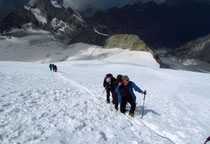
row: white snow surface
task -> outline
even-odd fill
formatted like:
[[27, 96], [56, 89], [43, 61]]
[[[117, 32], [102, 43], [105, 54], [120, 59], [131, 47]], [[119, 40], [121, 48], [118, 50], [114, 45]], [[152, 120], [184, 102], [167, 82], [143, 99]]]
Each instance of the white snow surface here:
[[[208, 135], [210, 129], [209, 110], [209, 87], [210, 75], [198, 73], [157, 69], [158, 68], [150, 68], [135, 64], [130, 64], [114, 62], [107, 62], [92, 60], [87, 61], [72, 61], [56, 63], [60, 72], [55, 73], [48, 71], [48, 64], [23, 63], [17, 62], [0, 62], [0, 87], [0, 143], [5, 144], [15, 143], [48, 144], [57, 144], [61, 143], [68, 144], [72, 143], [81, 144], [85, 143], [90, 144], [99, 144], [103, 143], [124, 144], [132, 143], [147, 144], [195, 144], [202, 143]], [[102, 84], [104, 75], [110, 72], [116, 75], [120, 73], [129, 75], [132, 80], [143, 89], [149, 91], [146, 99], [145, 116], [141, 120], [142, 104], [142, 95], [137, 93], [137, 105], [135, 118], [115, 112], [113, 105], [105, 103], [105, 95], [102, 96], [103, 89]]]
[[[10, 39], [0, 40], [0, 82], [0, 144], [7, 144], [19, 143], [24, 144], [136, 144], [196, 144], [203, 143], [210, 132], [209, 104], [210, 100], [209, 94], [210, 78], [209, 74], [164, 69], [160, 69], [150, 53], [142, 52], [136, 52], [118, 49], [103, 49], [99, 47], [83, 44], [77, 44], [69, 46], [65, 46], [57, 42], [48, 33], [36, 31], [36, 35], [30, 35], [20, 38], [13, 37]], [[104, 89], [102, 88], [103, 78], [108, 73], [112, 73], [115, 77], [119, 74], [128, 75], [132, 81], [136, 83], [143, 90], [147, 90], [148, 93], [146, 97], [144, 118], [141, 119], [143, 95], [136, 93], [137, 99], [136, 116], [133, 118], [115, 111], [112, 105], [105, 103], [106, 96], [102, 94]], [[58, 67], [58, 73], [49, 72], [48, 62], [57, 61], [64, 61], [55, 63]], [[15, 61], [30, 61], [28, 62], [13, 62]]]
[[37, 8], [33, 8], [32, 10], [31, 8], [31, 11], [36, 18], [40, 23], [45, 24], [47, 23], [47, 19], [42, 15], [41, 11]]
[[[150, 53], [146, 52], [138, 52], [120, 49], [114, 48], [116, 49], [103, 49], [102, 47], [91, 45], [80, 43], [68, 46], [62, 44], [55, 40], [50, 34], [43, 31], [37, 31], [36, 34], [34, 29], [34, 31], [30, 30], [28, 33], [29, 35], [24, 37], [18, 38], [12, 37], [11, 39], [1, 40], [0, 49], [0, 61], [23, 61], [34, 62], [45, 63], [62, 61], [67, 60], [94, 60], [109, 61], [120, 62], [131, 63], [135, 63], [150, 67], [159, 67], [159, 64], [155, 61]], [[31, 31], [34, 33], [31, 35]]]

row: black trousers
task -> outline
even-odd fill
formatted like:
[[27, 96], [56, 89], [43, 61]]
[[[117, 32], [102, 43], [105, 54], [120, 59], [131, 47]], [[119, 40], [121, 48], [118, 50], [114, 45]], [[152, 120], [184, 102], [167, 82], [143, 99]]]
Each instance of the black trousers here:
[[107, 88], [106, 89], [106, 94], [107, 100], [106, 98], [107, 102], [110, 102], [110, 95], [111, 89]]
[[120, 107], [120, 111], [123, 113], [127, 112], [126, 111], [126, 105], [128, 102], [131, 106], [130, 113], [134, 114], [135, 109], [136, 107], [136, 103], [131, 95], [129, 96], [124, 96], [126, 95], [122, 96], [122, 99]]
[[115, 107], [116, 110], [118, 110], [118, 103], [119, 105], [118, 98], [118, 93], [117, 95], [114, 91], [113, 96], [113, 103]]
[[107, 100], [111, 101], [110, 100], [110, 92], [112, 94], [112, 98], [114, 102], [115, 101], [117, 96], [116, 97], [115, 91], [109, 88], [106, 89], [107, 96]]
[[115, 106], [115, 109], [119, 110], [118, 109], [118, 104], [119, 106], [118, 100], [118, 96], [115, 92], [115, 91], [109, 88], [106, 89], [107, 97], [107, 102], [110, 102], [110, 92], [112, 95], [112, 101]]

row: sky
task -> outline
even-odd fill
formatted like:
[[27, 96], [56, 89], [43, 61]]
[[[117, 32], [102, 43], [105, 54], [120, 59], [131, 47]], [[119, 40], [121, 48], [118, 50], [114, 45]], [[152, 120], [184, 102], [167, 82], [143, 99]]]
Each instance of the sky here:
[[[61, 2], [62, 1], [73, 9], [77, 11], [82, 12], [88, 9], [103, 9], [110, 8], [116, 6], [120, 6], [137, 1], [145, 2], [149, 1], [153, 1], [157, 3], [162, 3], [166, 2], [172, 4], [177, 4], [182, 3], [187, 1], [190, 2], [195, 2], [195, 1], [200, 3], [204, 3], [205, 2], [210, 4], [210, 0], [57, 0]], [[4, 1], [4, 3], [11, 3], [15, 6], [12, 7], [16, 8], [15, 4], [16, 5], [19, 6], [30, 0], [5, 0], [0, 0], [0, 2]], [[31, 0], [31, 1], [35, 1], [33, 0]]]
[[[79, 11], [84, 11], [88, 8], [96, 9], [100, 9], [109, 8], [115, 6], [121, 6], [126, 4], [129, 3], [136, 1], [138, 0], [136, 0], [63, 0], [65, 4], [69, 5], [72, 9]], [[165, 1], [166, 0], [139, 0], [140, 1], [145, 2], [150, 1], [154, 1], [158, 3], [161, 3]]]
[[[145, 2], [152, 1], [156, 2], [157, 3], [162, 3], [166, 2], [168, 4], [176, 5], [182, 3], [186, 3], [187, 1], [188, 5], [190, 3], [195, 3], [193, 2], [200, 3], [206, 3], [210, 4], [210, 0], [63, 0], [63, 1], [64, 3], [68, 5], [73, 9], [77, 11], [84, 11], [91, 8], [94, 9], [103, 9], [110, 8], [116, 6], [120, 6], [137, 1]], [[61, 1], [62, 1], [62, 0], [58, 0]]]

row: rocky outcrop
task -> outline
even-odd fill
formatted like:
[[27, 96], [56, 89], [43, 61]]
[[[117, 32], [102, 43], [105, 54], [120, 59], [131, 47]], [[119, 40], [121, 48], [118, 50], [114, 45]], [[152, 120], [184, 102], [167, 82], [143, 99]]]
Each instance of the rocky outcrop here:
[[156, 60], [160, 65], [160, 67], [165, 67], [165, 66], [159, 58], [153, 51], [149, 46], [147, 46], [145, 42], [140, 39], [139, 36], [135, 35], [123, 34], [116, 34], [118, 35], [113, 35], [106, 39], [106, 41], [104, 47], [107, 48], [117, 48], [128, 49], [136, 51], [143, 51], [150, 52]]
[[118, 34], [111, 36], [107, 39], [106, 40], [104, 47], [107, 48], [120, 48], [133, 50], [140, 51], [148, 51], [152, 52], [152, 50], [146, 45], [144, 41], [140, 40], [140, 39], [137, 35], [121, 34]]

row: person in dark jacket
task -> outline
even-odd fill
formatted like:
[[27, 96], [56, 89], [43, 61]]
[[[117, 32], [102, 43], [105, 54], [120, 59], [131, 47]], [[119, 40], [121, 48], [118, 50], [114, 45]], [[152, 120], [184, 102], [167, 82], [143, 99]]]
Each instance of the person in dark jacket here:
[[138, 92], [142, 94], [146, 94], [146, 92], [143, 92], [134, 82], [130, 81], [129, 80], [128, 76], [123, 76], [122, 79], [123, 82], [119, 83], [116, 89], [116, 93], [119, 93], [119, 99], [120, 107], [120, 111], [125, 114], [126, 110], [126, 103], [128, 102], [131, 106], [131, 108], [129, 114], [130, 116], [134, 117], [134, 113], [136, 106], [136, 97], [134, 93], [133, 89]]
[[54, 65], [53, 70], [55, 72], [57, 72], [57, 67], [58, 66]]
[[112, 74], [107, 74], [105, 78], [104, 79], [103, 85], [106, 90], [106, 95], [107, 93], [106, 97], [107, 95], [107, 100], [106, 98], [107, 103], [110, 103], [110, 92], [112, 95], [113, 101], [112, 101], [114, 104], [114, 100], [116, 96], [115, 89], [116, 84], [116, 80], [113, 76]]
[[[118, 98], [120, 93], [115, 93], [114, 98], [115, 105], [115, 109], [118, 110], [118, 104], [119, 106]], [[117, 80], [115, 84], [115, 90], [117, 87], [119, 82], [120, 84], [122, 81], [122, 76], [120, 73], [117, 77]]]
[[207, 144], [210, 140], [210, 135], [206, 140], [204, 144]]

